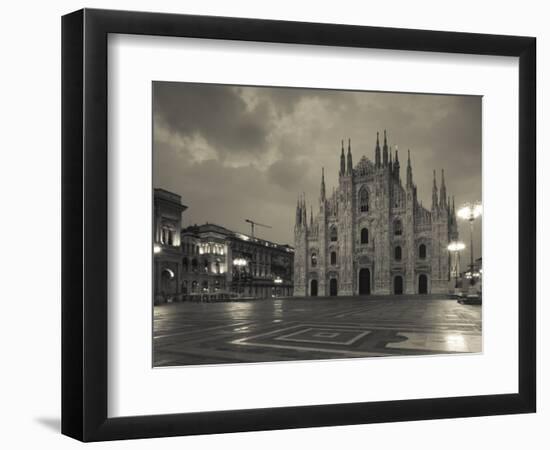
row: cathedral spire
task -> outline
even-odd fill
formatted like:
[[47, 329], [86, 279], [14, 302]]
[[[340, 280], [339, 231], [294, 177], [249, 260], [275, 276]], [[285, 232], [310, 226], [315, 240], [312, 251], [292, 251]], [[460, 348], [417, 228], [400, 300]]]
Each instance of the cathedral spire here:
[[343, 176], [345, 173], [345, 161], [344, 146], [344, 142], [342, 139], [341, 144], [342, 142], [340, 161], [340, 176]]
[[311, 205], [310, 214], [310, 229], [314, 228], [313, 227], [313, 208]]
[[413, 182], [412, 175], [412, 169], [410, 157], [410, 148], [408, 151], [407, 170], [407, 186], [412, 186]]
[[347, 163], [347, 175], [350, 176], [352, 175], [353, 171], [352, 155], [351, 150], [351, 139], [348, 139], [348, 144]]
[[302, 224], [305, 226], [307, 226], [307, 210], [305, 197], [305, 193], [303, 193], [303, 198], [302, 203], [303, 207], [302, 208]]
[[295, 225], [298, 226], [301, 224], [301, 208], [300, 201], [300, 197], [299, 195], [297, 199], [296, 210], [296, 216]]
[[326, 192], [324, 174], [324, 168], [323, 166], [322, 171], [321, 187], [320, 192], [321, 192], [320, 196], [321, 202], [324, 202], [326, 198]]
[[440, 206], [442, 209], [446, 207], [447, 196], [446, 191], [445, 181], [444, 174], [444, 169], [442, 169], [441, 172], [441, 177], [440, 198]]
[[384, 130], [384, 136], [383, 155], [383, 165], [386, 166], [388, 165], [388, 150], [387, 139], [386, 130]]
[[377, 131], [376, 135], [377, 135], [376, 139], [375, 156], [375, 167], [378, 168], [380, 167], [381, 163], [380, 143], [379, 142], [379, 132]]
[[432, 198], [432, 210], [434, 210], [438, 208], [438, 196], [436, 178], [436, 172], [434, 168], [433, 173], [433, 179]]
[[398, 180], [399, 182], [400, 176], [400, 165], [398, 157], [398, 150], [396, 145], [395, 156], [395, 160], [393, 168], [394, 170], [394, 175], [397, 181]]

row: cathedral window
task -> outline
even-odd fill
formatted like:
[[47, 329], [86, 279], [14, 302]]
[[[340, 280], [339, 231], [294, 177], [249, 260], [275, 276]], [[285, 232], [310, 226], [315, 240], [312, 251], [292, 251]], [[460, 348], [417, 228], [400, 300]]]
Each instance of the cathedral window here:
[[316, 253], [312, 253], [311, 256], [311, 265], [312, 267], [316, 267], [317, 263], [317, 257]]
[[337, 263], [337, 256], [335, 251], [332, 251], [330, 254], [330, 261], [331, 265], [336, 265]]
[[367, 228], [363, 228], [361, 231], [361, 244], [368, 244], [369, 238], [368, 234], [368, 230]]
[[394, 250], [394, 257], [396, 261], [401, 261], [402, 257], [402, 250], [400, 246], [396, 246]]
[[198, 262], [196, 258], [193, 258], [191, 263], [192, 269], [195, 273], [197, 270], [198, 266]]
[[186, 257], [184, 257], [182, 261], [183, 271], [186, 272], [188, 271], [188, 263], [189, 265], [188, 258]]
[[426, 258], [426, 246], [425, 244], [421, 244], [419, 247], [419, 258], [424, 259]]
[[359, 206], [360, 212], [368, 212], [369, 208], [369, 197], [368, 192], [366, 188], [362, 188], [360, 192], [359, 197]]
[[394, 222], [394, 235], [398, 236], [402, 235], [402, 224], [400, 220], [398, 219], [397, 218]]
[[338, 239], [338, 234], [337, 229], [336, 227], [332, 227], [330, 233], [330, 241], [332, 242], [336, 242]]

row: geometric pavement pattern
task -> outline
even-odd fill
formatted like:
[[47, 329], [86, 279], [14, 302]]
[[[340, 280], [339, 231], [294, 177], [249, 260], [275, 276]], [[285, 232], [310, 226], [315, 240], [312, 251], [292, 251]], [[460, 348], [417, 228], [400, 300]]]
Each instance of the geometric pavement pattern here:
[[453, 300], [410, 296], [380, 298], [296, 299], [255, 300], [238, 302], [204, 303], [171, 303], [154, 307], [153, 333], [153, 366], [167, 366], [331, 359], [391, 356], [408, 356], [459, 353], [478, 353], [482, 351], [481, 307], [477, 305], [462, 305]]

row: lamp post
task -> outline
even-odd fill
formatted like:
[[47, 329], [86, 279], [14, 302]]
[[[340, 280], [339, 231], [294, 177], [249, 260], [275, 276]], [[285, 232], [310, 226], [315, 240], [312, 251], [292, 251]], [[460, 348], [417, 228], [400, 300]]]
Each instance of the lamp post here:
[[459, 252], [463, 250], [465, 248], [465, 244], [462, 242], [457, 241], [453, 241], [449, 243], [448, 247], [447, 247], [449, 251], [453, 253], [454, 257], [454, 263], [453, 261], [455, 280], [455, 287], [456, 289], [458, 283], [459, 263]]
[[240, 294], [241, 281], [243, 278], [245, 267], [246, 267], [248, 263], [246, 259], [242, 258], [237, 258], [233, 260], [233, 265], [237, 267], [238, 283], [238, 293]]
[[461, 208], [457, 211], [457, 215], [464, 220], [468, 220], [470, 225], [470, 271], [473, 272], [474, 266], [474, 260], [473, 237], [473, 228], [475, 219], [482, 214], [482, 206], [480, 202], [466, 204]]
[[283, 283], [283, 279], [279, 276], [277, 276], [274, 280], [275, 286], [275, 297], [282, 295], [279, 288], [282, 283]]

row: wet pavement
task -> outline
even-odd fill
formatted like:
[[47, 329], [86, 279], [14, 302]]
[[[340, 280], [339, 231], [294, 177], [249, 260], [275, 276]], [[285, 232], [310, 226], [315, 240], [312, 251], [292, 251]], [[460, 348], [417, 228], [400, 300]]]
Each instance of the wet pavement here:
[[475, 352], [482, 352], [481, 325], [481, 305], [462, 305], [453, 300], [432, 298], [399, 296], [386, 298], [273, 299], [218, 303], [176, 303], [154, 306], [153, 345], [154, 366], [161, 366], [328, 359], [336, 358], [423, 355]]

